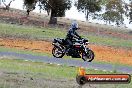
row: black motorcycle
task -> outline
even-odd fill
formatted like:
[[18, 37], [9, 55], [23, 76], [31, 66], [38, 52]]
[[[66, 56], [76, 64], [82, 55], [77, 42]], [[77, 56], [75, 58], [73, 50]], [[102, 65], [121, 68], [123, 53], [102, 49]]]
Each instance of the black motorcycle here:
[[81, 58], [85, 61], [91, 62], [94, 58], [94, 56], [95, 56], [93, 51], [89, 48], [88, 48], [85, 46], [89, 44], [88, 40], [84, 39], [77, 40], [77, 39], [73, 41], [73, 43], [72, 48], [71, 46], [68, 50], [67, 47], [67, 43], [65, 39], [56, 38], [58, 39], [54, 39], [53, 43], [52, 43], [54, 46], [52, 50], [52, 52], [53, 56], [57, 58], [61, 58], [66, 54], [68, 56], [70, 56], [74, 58]]

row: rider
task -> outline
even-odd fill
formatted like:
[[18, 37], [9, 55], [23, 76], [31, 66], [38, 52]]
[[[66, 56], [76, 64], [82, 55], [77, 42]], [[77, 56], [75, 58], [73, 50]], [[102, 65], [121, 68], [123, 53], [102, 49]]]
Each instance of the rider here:
[[68, 49], [71, 47], [72, 47], [73, 43], [72, 41], [75, 39], [81, 39], [81, 35], [80, 37], [79, 34], [75, 31], [79, 29], [78, 26], [79, 25], [75, 22], [72, 22], [71, 26], [66, 36], [66, 40], [68, 44], [67, 50]]

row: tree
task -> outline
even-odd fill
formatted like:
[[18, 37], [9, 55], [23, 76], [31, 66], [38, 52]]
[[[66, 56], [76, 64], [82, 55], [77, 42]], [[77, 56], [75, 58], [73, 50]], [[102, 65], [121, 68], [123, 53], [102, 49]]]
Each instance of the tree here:
[[6, 0], [0, 0], [0, 6], [2, 1], [5, 6], [3, 9], [5, 10], [9, 10], [10, 8], [11, 3], [16, 0], [12, 0], [7, 4], [5, 4]]
[[41, 5], [40, 10], [42, 9], [48, 12], [47, 13], [49, 16], [50, 14], [50, 12], [52, 7], [50, 1], [42, 0], [40, 0], [39, 3]]
[[24, 0], [24, 5], [26, 6], [27, 12], [27, 17], [31, 11], [35, 9], [36, 4], [38, 0]]
[[3, 2], [6, 7], [6, 10], [9, 10], [10, 8], [11, 3], [16, 0], [11, 0], [7, 5]]
[[110, 25], [112, 21], [112, 23], [116, 23], [116, 25], [119, 25], [124, 24], [124, 16], [125, 12], [123, 2], [122, 0], [109, 0], [107, 4], [105, 6], [105, 11], [102, 15], [102, 19], [107, 22], [109, 22]]
[[0, 4], [1, 6], [2, 2], [7, 2], [4, 0], [0, 0]]
[[91, 16], [96, 15], [96, 12], [98, 12], [102, 9], [101, 8], [100, 4], [101, 6], [100, 1], [94, 0], [78, 0], [75, 4], [76, 8], [77, 6], [78, 11], [82, 11], [84, 14], [85, 12], [86, 20], [88, 20], [90, 15], [93, 15]]
[[130, 19], [129, 25], [132, 21], [132, 8], [129, 13], [130, 17], [130, 18], [129, 21]]
[[47, 11], [49, 13], [50, 10], [51, 14], [49, 24], [56, 24], [57, 22], [57, 18], [55, 17], [60, 17], [65, 16], [65, 12], [66, 10], [71, 8], [71, 1], [69, 0], [47, 0], [49, 1], [45, 0], [24, 0], [24, 5], [25, 3], [26, 7], [31, 7], [29, 8], [33, 7], [32, 8], [37, 5], [35, 4], [38, 2], [39, 2], [43, 5], [43, 9]]
[[130, 4], [128, 6], [131, 8], [127, 10], [129, 10], [129, 21], [130, 19], [129, 25], [132, 21], [132, 0], [130, 0]]
[[129, 17], [129, 22], [130, 20], [129, 25], [132, 21], [132, 0], [129, 0], [129, 3], [124, 2], [126, 1], [123, 2], [124, 5], [125, 15], [128, 19]]

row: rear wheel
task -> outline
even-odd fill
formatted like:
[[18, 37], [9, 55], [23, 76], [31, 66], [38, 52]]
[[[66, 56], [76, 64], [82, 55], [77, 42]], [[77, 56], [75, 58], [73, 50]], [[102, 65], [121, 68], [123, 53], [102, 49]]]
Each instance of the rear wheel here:
[[64, 55], [63, 50], [58, 47], [54, 47], [52, 50], [52, 53], [54, 57], [58, 58], [62, 58]]
[[94, 58], [95, 56], [93, 51], [88, 49], [87, 48], [87, 53], [82, 53], [82, 58], [84, 61], [91, 62]]

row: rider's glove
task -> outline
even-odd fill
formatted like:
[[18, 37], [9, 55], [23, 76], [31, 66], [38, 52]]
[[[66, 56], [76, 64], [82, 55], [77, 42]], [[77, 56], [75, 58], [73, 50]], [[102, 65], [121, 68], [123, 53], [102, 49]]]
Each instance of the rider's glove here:
[[82, 39], [81, 35], [80, 37], [79, 35], [79, 39]]

